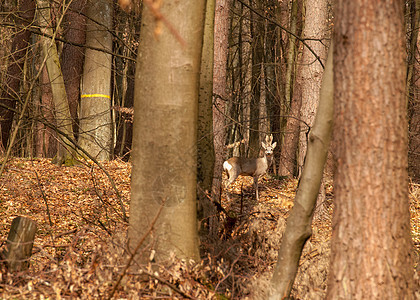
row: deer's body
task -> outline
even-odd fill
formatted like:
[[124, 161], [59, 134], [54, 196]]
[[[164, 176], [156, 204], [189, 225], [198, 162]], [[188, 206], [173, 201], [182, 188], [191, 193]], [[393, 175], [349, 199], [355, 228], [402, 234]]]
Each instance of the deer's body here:
[[272, 144], [272, 135], [266, 137], [266, 143], [262, 142], [262, 145], [265, 150], [263, 157], [259, 158], [249, 158], [233, 157], [224, 162], [223, 167], [224, 171], [228, 173], [229, 179], [226, 188], [230, 186], [236, 179], [240, 175], [249, 176], [253, 177], [254, 183], [254, 187], [256, 191], [256, 197], [259, 201], [258, 186], [258, 181], [259, 177], [265, 174], [270, 166], [272, 162], [273, 149], [276, 147], [276, 143]]

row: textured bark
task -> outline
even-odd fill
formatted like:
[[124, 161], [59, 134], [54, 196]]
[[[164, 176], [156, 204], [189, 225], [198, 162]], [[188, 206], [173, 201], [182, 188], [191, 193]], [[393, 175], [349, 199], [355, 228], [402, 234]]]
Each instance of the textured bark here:
[[[6, 148], [9, 138], [16, 104], [20, 97], [20, 86], [25, 57], [30, 41], [31, 32], [17, 27], [15, 35], [12, 44], [10, 64], [7, 70], [6, 80], [3, 86], [0, 101], [0, 109], [1, 145]], [[17, 25], [28, 26], [33, 20], [35, 12], [35, 0], [21, 0], [19, 3], [19, 10], [18, 15], [15, 21]]]
[[[149, 240], [156, 252], [155, 260], [162, 262], [169, 258], [172, 251], [179, 257], [199, 259], [196, 207], [197, 163], [196, 157], [197, 143], [197, 114], [199, 78], [205, 4], [204, 0], [178, 2], [164, 1], [159, 9], [185, 41], [185, 47], [166, 27], [162, 27], [161, 33], [156, 36], [155, 29], [155, 19], [148, 6], [144, 6], [140, 36], [140, 45], [136, 70], [135, 101], [134, 106], [135, 110], [133, 144], [133, 162], [130, 213], [129, 244], [132, 251], [139, 244], [142, 235], [147, 234], [153, 219], [163, 205], [162, 210]], [[149, 251], [142, 251], [140, 261], [149, 261]]]
[[337, 163], [337, 168], [334, 181], [335, 209], [333, 219], [333, 225], [331, 263], [327, 299], [414, 299], [413, 290], [413, 261], [411, 256], [412, 246], [410, 231], [410, 222], [407, 174], [407, 131], [405, 89], [405, 62], [403, 1], [384, 1], [380, 2], [360, 0], [354, 1], [338, 0], [335, 6], [336, 19], [334, 37], [336, 51], [334, 57], [335, 107], [334, 134]]
[[[87, 48], [85, 54], [85, 61], [83, 73], [83, 79], [79, 118], [80, 120], [79, 145], [83, 148], [91, 155], [99, 160], [109, 160], [111, 156], [112, 133], [111, 108], [111, 66], [112, 58], [110, 54], [101, 51]], [[108, 51], [112, 51], [112, 37], [110, 31], [113, 24], [113, 2], [110, 0], [89, 0], [88, 5], [87, 14], [90, 19], [87, 23], [86, 45], [92, 47], [102, 49]]]
[[229, 16], [232, 0], [216, 0], [214, 34], [214, 62], [213, 85], [213, 92], [214, 96], [213, 103], [213, 127], [214, 141], [215, 161], [213, 177], [212, 195], [213, 201], [220, 202], [221, 197], [222, 179], [222, 166], [224, 159], [225, 135], [225, 101], [227, 100], [226, 87], [226, 68], [228, 48], [228, 36], [230, 23], [229, 20]]

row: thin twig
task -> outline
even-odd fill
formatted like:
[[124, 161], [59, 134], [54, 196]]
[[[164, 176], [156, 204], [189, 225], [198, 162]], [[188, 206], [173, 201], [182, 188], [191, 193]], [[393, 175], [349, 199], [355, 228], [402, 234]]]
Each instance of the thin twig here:
[[180, 34], [178, 32], [170, 22], [164, 16], [153, 2], [152, 0], [143, 0], [144, 4], [146, 4], [157, 21], [161, 21], [165, 24], [168, 29], [175, 37], [184, 49], [187, 45], [187, 44]]
[[51, 228], [53, 227], [53, 223], [51, 217], [50, 211], [49, 209], [48, 200], [44, 192], [41, 181], [36, 170], [34, 170], [34, 172], [36, 176], [38, 183], [38, 184], [41, 194], [46, 206], [46, 210], [49, 221], [49, 223]]

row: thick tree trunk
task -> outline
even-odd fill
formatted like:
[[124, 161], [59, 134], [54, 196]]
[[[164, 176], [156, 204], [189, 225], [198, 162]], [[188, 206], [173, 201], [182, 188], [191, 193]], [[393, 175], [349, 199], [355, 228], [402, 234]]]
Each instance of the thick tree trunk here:
[[[196, 214], [196, 193], [197, 179], [196, 175], [197, 163], [196, 157], [197, 143], [197, 112], [200, 64], [202, 45], [205, 4], [204, 0], [178, 2], [164, 1], [159, 10], [174, 27], [181, 38], [185, 40], [185, 46], [164, 25], [160, 34], [155, 33], [155, 17], [146, 5], [143, 10], [140, 45], [136, 72], [134, 133], [133, 138], [133, 163], [131, 191], [129, 244], [132, 251], [140, 244], [142, 235], [153, 233], [149, 240], [156, 252], [155, 260], [162, 262], [169, 259], [171, 251], [181, 257], [199, 260], [198, 236]], [[152, 221], [162, 206], [163, 208], [152, 232], [149, 232]], [[150, 252], [142, 251], [140, 261], [147, 262]]]
[[[111, 55], [102, 51], [86, 48], [80, 109], [80, 122], [79, 145], [87, 151], [91, 155], [99, 160], [109, 160], [111, 156], [112, 134], [111, 107]], [[92, 47], [108, 51], [112, 51], [112, 37], [110, 32], [113, 24], [113, 2], [109, 0], [89, 0], [88, 5], [87, 14], [90, 19], [87, 23], [86, 45]]]
[[348, 1], [338, 0], [335, 6], [336, 19], [334, 37], [336, 51], [334, 57], [335, 106], [334, 133], [337, 167], [334, 184], [335, 202], [333, 225], [331, 262], [327, 299], [414, 299], [412, 247], [410, 232], [410, 222], [407, 174], [407, 130], [405, 88], [405, 72], [404, 1]]

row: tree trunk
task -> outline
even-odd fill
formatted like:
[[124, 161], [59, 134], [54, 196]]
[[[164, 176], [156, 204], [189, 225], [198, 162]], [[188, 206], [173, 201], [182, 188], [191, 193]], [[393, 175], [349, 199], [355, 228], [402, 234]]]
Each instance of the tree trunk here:
[[[263, 61], [264, 47], [264, 27], [262, 18], [251, 11], [251, 17], [252, 51], [252, 76], [251, 80], [252, 92], [250, 107], [250, 127], [249, 140], [248, 157], [258, 157], [260, 148], [259, 131], [260, 104], [261, 96], [261, 83], [262, 85], [261, 73]], [[262, 10], [259, 6], [256, 10]]]
[[69, 106], [70, 112], [73, 122], [73, 130], [76, 136], [78, 131], [77, 116], [77, 111], [79, 106], [80, 94], [80, 82], [82, 77], [84, 57], [84, 49], [71, 44], [74, 43], [81, 45], [85, 44], [86, 38], [86, 18], [84, 14], [87, 0], [73, 0], [69, 5], [69, 7], [64, 18], [65, 31], [64, 32], [64, 38], [68, 43], [64, 43], [61, 57], [62, 65], [62, 69]]
[[8, 270], [12, 272], [18, 271], [22, 271], [28, 269], [29, 265], [29, 259], [32, 254], [32, 249], [37, 228], [36, 222], [28, 218], [22, 217], [17, 217], [13, 219], [7, 240], [7, 249], [5, 257], [7, 264]]
[[[286, 122], [286, 126], [284, 127], [283, 142], [281, 149], [278, 174], [281, 176], [293, 177], [296, 164], [296, 155], [298, 144], [300, 123], [299, 119], [302, 100], [302, 88], [299, 74], [300, 74], [302, 67], [296, 68], [297, 62], [296, 56], [297, 56], [296, 38], [292, 34], [289, 38], [289, 47], [287, 55], [287, 65], [285, 77], [285, 85], [284, 92], [285, 98], [284, 113], [280, 117], [281, 121], [287, 114]], [[292, 4], [290, 31], [297, 34], [297, 25], [299, 8], [301, 4], [300, 0], [294, 0]], [[292, 91], [292, 87], [294, 83], [293, 94]]]
[[[1, 135], [0, 148], [6, 148], [8, 143], [14, 115], [14, 111], [17, 102], [20, 97], [20, 86], [23, 67], [27, 50], [30, 44], [30, 40], [31, 32], [28, 30], [21, 30], [21, 28], [16, 28], [16, 33], [13, 39], [11, 53], [10, 65], [8, 66], [5, 84], [3, 84], [0, 101], [0, 119]], [[16, 21], [17, 25], [29, 26], [34, 17], [35, 11], [35, 0], [21, 0], [19, 4], [19, 12]]]
[[[36, 125], [37, 129], [35, 133], [36, 137], [36, 156], [41, 157], [49, 158], [53, 158], [57, 153], [58, 149], [57, 138], [57, 134], [54, 128], [56, 125], [54, 113], [54, 103], [50, 79], [49, 78], [47, 68], [48, 67], [44, 66], [39, 80], [41, 84], [40, 88], [41, 92], [39, 100], [36, 104], [38, 107], [38, 112], [40, 120], [37, 120]], [[46, 122], [47, 123], [53, 126], [45, 126]], [[41, 63], [39, 58], [37, 62]]]
[[229, 19], [230, 8], [233, 0], [216, 0], [214, 34], [214, 61], [213, 84], [213, 92], [214, 96], [213, 103], [213, 126], [214, 142], [215, 160], [213, 178], [212, 195], [213, 201], [220, 203], [221, 198], [222, 180], [222, 166], [224, 159], [225, 135], [225, 102], [227, 101], [226, 86], [226, 68], [228, 47]]
[[311, 223], [318, 193], [320, 187], [332, 131], [333, 107], [333, 60], [332, 56], [333, 48], [330, 49], [326, 69], [323, 76], [322, 85], [320, 92], [320, 101], [314, 125], [310, 133], [307, 157], [298, 189], [295, 199], [295, 203], [291, 213], [287, 220], [287, 225], [282, 240], [278, 255], [278, 260], [275, 267], [272, 281], [273, 291], [269, 299], [280, 299], [289, 298], [292, 287], [295, 279], [302, 250], [305, 243], [311, 234]]
[[410, 3], [410, 23], [407, 27], [407, 31], [411, 32], [409, 42], [407, 80], [407, 90], [409, 123], [409, 136], [408, 165], [409, 174], [414, 182], [420, 183], [420, 95], [420, 55], [419, 51], [420, 47], [420, 33], [419, 29], [420, 17], [420, 0], [412, 0]]
[[198, 124], [197, 161], [198, 165], [197, 169], [198, 189], [198, 199], [200, 202], [198, 213], [199, 222], [203, 222], [201, 228], [205, 230], [201, 234], [209, 234], [213, 237], [216, 237], [218, 220], [217, 213], [214, 204], [206, 197], [211, 193], [214, 165], [213, 123], [212, 109], [213, 87], [214, 31], [215, 0], [206, 0], [206, 10], [202, 52], [201, 61], [200, 84], [198, 110]]
[[[55, 117], [57, 129], [64, 133], [60, 137], [60, 139], [56, 156], [54, 162], [59, 165], [63, 164], [72, 165], [73, 163], [73, 157], [71, 152], [68, 147], [72, 143], [68, 141], [74, 139], [72, 128], [72, 124], [67, 97], [65, 89], [64, 81], [60, 66], [58, 54], [54, 39], [50, 39], [45, 37], [41, 37], [41, 44], [43, 56], [47, 58], [45, 63], [48, 73], [55, 110]], [[37, 0], [37, 12], [39, 27], [40, 25], [42, 31], [48, 35], [53, 37], [54, 35], [51, 25], [51, 8], [48, 0]]]
[[113, 24], [113, 2], [110, 0], [89, 0], [87, 12], [88, 18], [87, 26], [86, 43], [87, 46], [97, 48], [93, 49], [86, 48], [80, 109], [80, 126], [79, 145], [83, 148], [91, 155], [99, 160], [109, 160], [111, 156], [112, 136], [111, 105], [111, 55], [97, 49], [102, 49], [106, 51], [112, 51], [112, 37], [110, 32]]
[[[301, 78], [297, 79], [301, 81], [302, 103], [300, 114], [301, 115], [300, 132], [300, 136], [298, 162], [298, 172], [299, 176], [303, 166], [306, 154], [308, 140], [308, 133], [313, 123], [315, 116], [319, 100], [319, 93], [322, 78], [323, 68], [314, 55], [307, 47], [304, 47], [302, 56], [301, 71], [300, 69]], [[316, 54], [319, 57], [324, 61], [327, 53], [326, 46], [316, 39], [325, 40], [327, 29], [327, 1], [307, 0], [305, 3], [305, 23], [303, 31], [303, 38], [308, 39], [315, 39], [305, 41]]]
[[[200, 64], [202, 45], [205, 4], [204, 0], [178, 2], [164, 1], [159, 10], [177, 31], [180, 37], [174, 36], [164, 25], [160, 33], [155, 32], [156, 24], [154, 15], [146, 4], [143, 11], [139, 53], [136, 72], [134, 133], [133, 140], [133, 165], [131, 191], [129, 244], [132, 251], [140, 244], [142, 235], [152, 233], [149, 241], [153, 243], [153, 248], [156, 252], [155, 260], [162, 262], [169, 258], [172, 251], [179, 257], [199, 259], [196, 207], [197, 163], [196, 157], [197, 143], [197, 112]], [[163, 205], [162, 210], [153, 231], [149, 232], [152, 220]], [[142, 251], [140, 261], [149, 261], [149, 251]], [[185, 44], [181, 44], [180, 38], [184, 39]]]
[[405, 70], [404, 1], [341, 1], [336, 1], [335, 10], [336, 19], [334, 37], [336, 49], [334, 57], [335, 82], [334, 133], [337, 167], [334, 184], [335, 204], [332, 239], [331, 262], [327, 295], [327, 299], [414, 299], [412, 244], [410, 232], [410, 222], [407, 173], [407, 130], [405, 88]]

